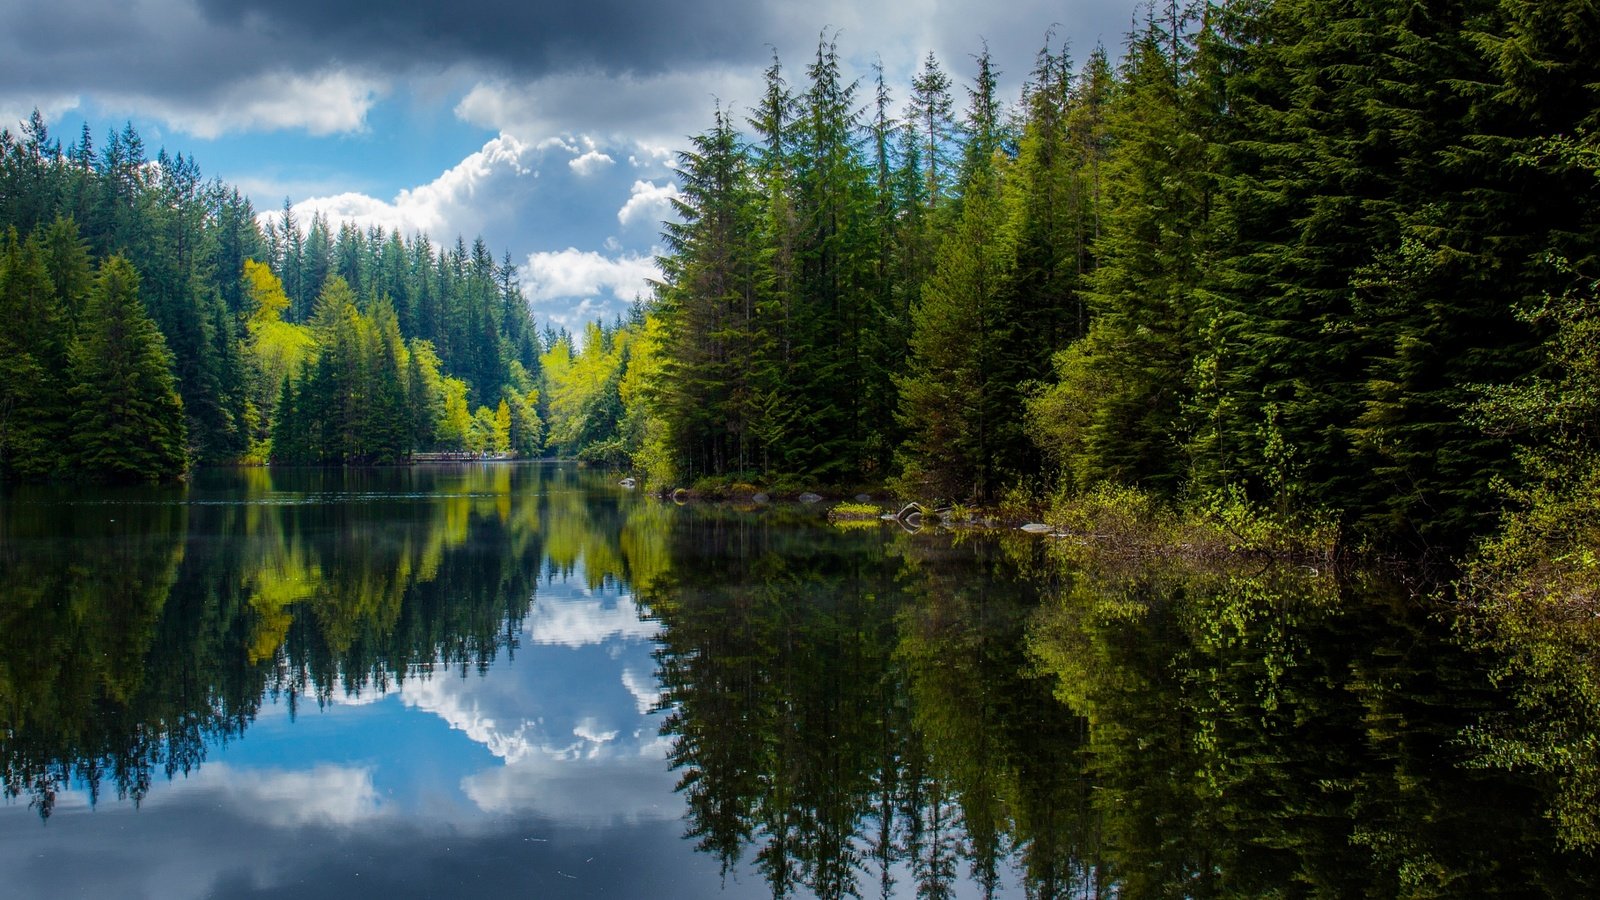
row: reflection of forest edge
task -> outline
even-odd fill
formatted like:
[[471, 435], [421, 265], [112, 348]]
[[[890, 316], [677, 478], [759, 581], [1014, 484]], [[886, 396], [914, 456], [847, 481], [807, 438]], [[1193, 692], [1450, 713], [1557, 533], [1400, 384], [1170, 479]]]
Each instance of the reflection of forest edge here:
[[621, 545], [633, 543], [642, 559], [652, 552], [625, 526], [620, 503], [592, 503], [570, 469], [499, 465], [378, 470], [249, 470], [212, 474], [213, 480], [244, 479], [243, 488], [137, 488], [83, 497], [47, 489], [19, 490], [0, 509], [0, 687], [6, 792], [49, 816], [59, 790], [81, 784], [95, 800], [105, 784], [137, 802], [149, 790], [154, 773], [190, 772], [204, 760], [208, 746], [242, 733], [266, 700], [327, 703], [342, 694], [385, 691], [440, 668], [485, 671], [501, 651], [511, 653], [540, 578], [582, 572], [595, 585], [631, 580]]
[[[1539, 686], [1523, 665], [1509, 695], [1485, 674], [1509, 671], [1505, 646], [1463, 650], [1437, 613], [1371, 577], [1337, 581], [1296, 572], [1094, 572], [1063, 566], [1033, 537], [947, 537], [825, 528], [811, 511], [663, 506], [564, 467], [484, 466], [382, 472], [253, 472], [240, 502], [203, 502], [205, 484], [177, 494], [142, 488], [91, 505], [24, 491], [0, 510], [0, 704], [6, 789], [49, 817], [58, 792], [75, 786], [141, 800], [157, 775], [193, 771], [213, 745], [243, 733], [266, 700], [327, 703], [346, 693], [390, 691], [408, 678], [468, 675], [517, 650], [520, 627], [542, 578], [581, 574], [587, 587], [631, 588], [662, 628], [657, 667], [689, 838], [730, 872], [752, 865], [776, 895], [952, 897], [960, 881], [992, 894], [1017, 881], [1029, 897], [1122, 896], [1592, 894], [1594, 860], [1563, 810], [1594, 785], [1569, 767], [1559, 779], [1527, 761], [1556, 739], [1517, 718]], [[1567, 704], [1561, 742], [1593, 741], [1593, 719]]]

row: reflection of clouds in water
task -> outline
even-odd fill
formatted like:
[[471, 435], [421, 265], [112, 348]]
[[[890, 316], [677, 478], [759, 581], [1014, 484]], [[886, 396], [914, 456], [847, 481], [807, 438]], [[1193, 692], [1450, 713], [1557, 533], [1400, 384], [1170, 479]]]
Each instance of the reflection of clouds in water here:
[[530, 813], [576, 824], [657, 822], [675, 819], [683, 812], [672, 791], [676, 780], [665, 761], [670, 748], [650, 715], [660, 697], [649, 655], [660, 624], [642, 620], [631, 596], [563, 592], [559, 584], [539, 598], [523, 624], [534, 645], [488, 680], [440, 678], [406, 682], [399, 692], [406, 706], [433, 713], [504, 762], [460, 779], [461, 790], [478, 809], [492, 813]]
[[495, 755], [511, 763], [523, 758], [538, 748], [538, 721], [524, 720], [509, 728], [502, 727], [494, 716], [485, 712], [477, 697], [468, 696], [467, 684], [458, 678], [437, 677], [425, 680], [417, 679], [406, 682], [399, 692], [405, 705], [436, 714], [454, 729], [463, 732], [471, 740], [482, 745]]
[[201, 797], [208, 806], [227, 810], [240, 818], [278, 829], [312, 825], [331, 826], [351, 826], [375, 819], [383, 814], [371, 768], [321, 764], [306, 770], [241, 769], [221, 762], [209, 764], [184, 781], [174, 783], [172, 791], [152, 796], [147, 806], [160, 806]]
[[658, 756], [642, 754], [608, 755], [577, 761], [532, 756], [503, 767], [483, 771], [463, 779], [460, 787], [484, 813], [533, 813], [567, 823], [588, 824], [674, 820], [683, 814], [672, 790], [675, 778]]
[[[580, 721], [573, 731], [575, 735], [586, 741], [592, 742], [598, 745], [608, 743], [615, 740], [619, 733], [617, 730], [601, 731], [599, 721], [591, 716]], [[594, 747], [595, 752], [600, 748]]]
[[[671, 743], [654, 736], [655, 730], [640, 711], [625, 739], [615, 717], [581, 716], [563, 733], [543, 717], [502, 721], [484, 711], [476, 699], [458, 694], [468, 682], [437, 678], [429, 682], [406, 685], [401, 693], [408, 705], [435, 713], [505, 762], [462, 779], [461, 790], [481, 811], [493, 813], [533, 813], [570, 823], [638, 822], [671, 819], [681, 814], [681, 808], [672, 802], [674, 777], [663, 763]], [[638, 744], [641, 735], [652, 735], [648, 743]]]
[[576, 648], [604, 643], [609, 638], [619, 638], [625, 640], [652, 640], [659, 634], [660, 623], [641, 619], [638, 607], [630, 596], [619, 596], [609, 603], [606, 599], [562, 600], [557, 601], [537, 600], [525, 622], [525, 627], [534, 643]]
[[643, 715], [655, 708], [661, 697], [661, 691], [653, 675], [643, 674], [631, 667], [626, 667], [622, 674], [622, 683], [635, 700], [639, 714]]

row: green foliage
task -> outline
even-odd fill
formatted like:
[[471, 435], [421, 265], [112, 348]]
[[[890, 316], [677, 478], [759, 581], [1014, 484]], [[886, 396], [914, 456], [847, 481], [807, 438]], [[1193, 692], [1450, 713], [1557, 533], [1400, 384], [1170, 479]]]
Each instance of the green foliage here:
[[[56, 473], [63, 465], [62, 445], [68, 432], [70, 409], [66, 396], [71, 383], [69, 359], [72, 323], [63, 316], [42, 244], [34, 234], [21, 241], [15, 228], [8, 231], [0, 261], [0, 321], [7, 323], [0, 331], [0, 474], [40, 477]], [[71, 291], [73, 285], [65, 278], [62, 283]]]
[[[1512, 384], [1482, 387], [1472, 413], [1482, 428], [1517, 442], [1519, 471], [1500, 485], [1514, 505], [1496, 534], [1477, 548], [1460, 587], [1475, 614], [1466, 633], [1476, 642], [1495, 651], [1500, 661], [1496, 676], [1511, 688], [1518, 701], [1518, 715], [1491, 716], [1470, 734], [1481, 766], [1537, 773], [1558, 785], [1549, 815], [1564, 845], [1591, 850], [1600, 845], [1600, 749], [1591, 738], [1600, 724], [1600, 591], [1600, 562], [1594, 550], [1600, 543], [1600, 322], [1600, 287], [1591, 281], [1522, 311], [1526, 320], [1550, 328], [1539, 373]], [[1559, 259], [1552, 264], [1571, 272]]]
[[139, 300], [139, 277], [129, 261], [117, 255], [101, 265], [84, 312], [84, 321], [72, 350], [72, 464], [88, 475], [113, 480], [152, 480], [178, 477], [187, 469], [184, 411], [171, 371], [172, 360], [161, 334]]
[[[464, 384], [476, 407], [508, 401], [524, 453], [538, 452], [536, 417], [520, 407], [537, 388], [538, 342], [509, 257], [497, 266], [481, 240], [440, 252], [428, 239], [333, 225], [320, 213], [303, 223], [288, 206], [264, 226], [236, 189], [203, 180], [194, 159], [160, 151], [152, 161], [131, 124], [95, 148], [88, 131], [66, 152], [48, 136], [42, 116], [34, 116], [23, 139], [0, 134], [0, 226], [17, 229], [0, 271], [6, 317], [19, 324], [0, 343], [6, 386], [0, 389], [0, 476], [38, 479], [62, 475], [70, 430], [68, 349], [85, 323], [94, 266], [119, 253], [139, 277], [139, 300], [165, 341], [185, 420], [185, 455], [200, 464], [247, 460], [388, 462], [404, 460], [416, 449], [434, 449], [443, 391], [434, 382], [452, 376]], [[418, 340], [431, 342], [433, 366], [419, 364], [413, 380], [407, 347]], [[290, 393], [300, 409], [279, 408], [286, 377], [302, 383]], [[331, 306], [322, 302], [329, 284], [343, 284]], [[298, 422], [304, 434], [281, 434], [283, 421]], [[124, 477], [95, 469], [87, 477]], [[445, 435], [459, 446], [464, 430]]]

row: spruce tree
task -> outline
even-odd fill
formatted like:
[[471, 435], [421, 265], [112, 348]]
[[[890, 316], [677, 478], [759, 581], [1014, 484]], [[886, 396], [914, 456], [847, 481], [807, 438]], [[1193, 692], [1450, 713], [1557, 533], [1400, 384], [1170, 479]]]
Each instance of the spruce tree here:
[[674, 255], [663, 260], [664, 279], [657, 301], [671, 355], [663, 403], [682, 475], [719, 474], [755, 466], [763, 451], [754, 430], [755, 404], [761, 376], [770, 370], [757, 343], [759, 284], [755, 193], [739, 138], [727, 117], [718, 109], [712, 130], [692, 139], [692, 149], [679, 154], [680, 199], [674, 201], [681, 221], [668, 224], [663, 235]]
[[138, 274], [126, 259], [116, 255], [101, 264], [72, 353], [72, 396], [74, 407], [70, 447], [74, 466], [87, 477], [121, 481], [166, 479], [181, 475], [187, 467], [184, 413], [171, 369], [172, 360], [162, 336], [140, 302]]
[[0, 354], [0, 474], [32, 478], [48, 477], [62, 466], [60, 450], [66, 434], [68, 411], [67, 397], [70, 326], [62, 313], [48, 269], [45, 253], [36, 235], [20, 241], [15, 228], [10, 228], [0, 258]]
[[980, 57], [966, 123], [967, 138], [956, 218], [941, 242], [937, 265], [912, 311], [911, 360], [906, 374], [899, 380], [901, 421], [909, 437], [902, 454], [903, 484], [914, 495], [960, 500], [993, 500], [1002, 486], [1002, 464], [997, 461], [998, 451], [1009, 438], [1002, 422], [1019, 417], [1014, 384], [1004, 384], [999, 369], [1005, 298], [1014, 262], [1001, 188], [1011, 164], [999, 154], [1002, 136], [993, 70], [986, 52]]
[[1189, 471], [1183, 454], [1184, 406], [1192, 394], [1192, 361], [1199, 352], [1199, 288], [1203, 275], [1203, 247], [1209, 224], [1209, 148], [1198, 110], [1205, 99], [1192, 73], [1189, 43], [1180, 35], [1176, 42], [1162, 23], [1152, 20], [1130, 41], [1116, 93], [1107, 110], [1105, 127], [1118, 136], [1114, 147], [1099, 167], [1101, 201], [1093, 214], [1101, 233], [1093, 245], [1095, 269], [1086, 279], [1085, 301], [1091, 315], [1085, 336], [1057, 360], [1057, 384], [1033, 400], [1034, 433], [1074, 485], [1082, 489], [1105, 481], [1138, 484], [1172, 496]]

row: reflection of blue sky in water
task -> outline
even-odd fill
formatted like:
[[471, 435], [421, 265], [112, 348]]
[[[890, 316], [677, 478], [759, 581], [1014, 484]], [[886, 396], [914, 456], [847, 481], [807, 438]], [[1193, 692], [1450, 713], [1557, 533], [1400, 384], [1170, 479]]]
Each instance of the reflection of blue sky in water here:
[[[659, 736], [658, 716], [649, 713], [657, 698], [652, 656], [657, 624], [643, 619], [629, 594], [615, 587], [590, 591], [580, 570], [567, 578], [545, 582], [523, 624], [521, 646], [512, 654], [502, 653], [486, 676], [444, 669], [391, 686], [386, 696], [369, 691], [353, 696], [335, 691], [335, 703], [326, 710], [303, 712], [292, 725], [285, 715], [263, 716], [240, 744], [221, 757], [233, 764], [271, 766], [281, 758], [366, 770], [381, 792], [373, 815], [428, 812], [452, 819], [484, 812], [539, 815], [559, 822], [585, 825], [679, 817], [682, 805], [672, 793], [674, 779], [664, 764], [669, 742]], [[282, 752], [256, 752], [264, 744]]]
[[656, 624], [642, 620], [631, 598], [612, 589], [596, 593], [575, 588], [581, 577], [541, 587], [539, 598], [524, 623], [526, 641], [510, 670], [488, 678], [444, 679], [408, 682], [399, 692], [405, 705], [432, 712], [494, 756], [499, 765], [481, 766], [461, 780], [462, 791], [480, 811], [496, 813], [531, 813], [563, 822], [585, 824], [679, 817], [682, 806], [671, 793], [674, 781], [665, 764], [669, 743], [658, 735], [659, 723], [649, 711], [657, 699], [651, 654]]
[[211, 750], [200, 770], [153, 784], [141, 809], [107, 795], [92, 811], [83, 792], [63, 797], [45, 826], [24, 804], [12, 803], [0, 817], [0, 837], [18, 895], [85, 896], [441, 896], [469, 889], [508, 890], [520, 896], [685, 896], [763, 894], [760, 879], [749, 872], [723, 886], [714, 863], [683, 840], [683, 805], [665, 758], [670, 745], [659, 734], [653, 658], [656, 623], [642, 620], [629, 594], [619, 588], [587, 589], [582, 571], [541, 584], [514, 655], [503, 652], [485, 675], [446, 668], [391, 686], [387, 694], [343, 695], [323, 710], [304, 703], [293, 721], [283, 700], [267, 705], [241, 738]]

